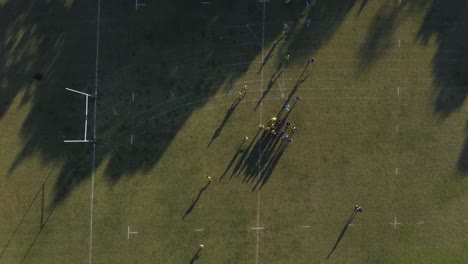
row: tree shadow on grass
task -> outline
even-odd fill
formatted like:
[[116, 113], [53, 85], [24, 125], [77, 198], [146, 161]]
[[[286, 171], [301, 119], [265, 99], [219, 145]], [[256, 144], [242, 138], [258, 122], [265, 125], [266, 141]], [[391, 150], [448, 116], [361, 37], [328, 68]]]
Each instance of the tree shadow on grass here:
[[[461, 109], [466, 100], [468, 92], [468, 49], [465, 47], [468, 40], [468, 3], [454, 0], [433, 0], [418, 33], [418, 39], [424, 44], [428, 43], [433, 36], [438, 44], [437, 50], [433, 60], [433, 69], [435, 94], [434, 105], [434, 111], [442, 121], [452, 113]], [[464, 175], [468, 174], [468, 136], [465, 141], [459, 157], [457, 167], [460, 173]]]
[[[288, 41], [288, 49], [293, 50], [298, 50], [313, 56], [323, 44], [330, 40], [335, 32], [342, 23], [344, 19], [354, 6], [357, 0], [318, 0], [313, 3], [301, 16], [296, 18], [294, 26], [292, 26], [298, 29], [293, 33]], [[303, 22], [306, 17], [311, 17], [311, 22], [308, 28]]]
[[[62, 179], [70, 174], [68, 168], [77, 166], [82, 161], [74, 158], [85, 158], [88, 165], [91, 161], [86, 147], [75, 145], [64, 145], [63, 141], [66, 136], [76, 139], [83, 136], [85, 102], [84, 97], [64, 91], [65, 86], [91, 93], [94, 76], [95, 55], [95, 24], [88, 21], [76, 22], [81, 15], [88, 14], [95, 16], [95, 7], [91, 8], [86, 4], [77, 4], [70, 6], [57, 2], [48, 3], [22, 0], [24, 1], [9, 1], [0, 8], [1, 19], [0, 26], [3, 30], [0, 36], [4, 44], [0, 59], [1, 82], [0, 97], [0, 114], [1, 122], [9, 122], [4, 118], [9, 110], [13, 115], [17, 111], [28, 111], [19, 131], [15, 131], [22, 140], [20, 150], [7, 171], [7, 177], [13, 175], [16, 169], [30, 156], [37, 155], [44, 164], [57, 164], [66, 163], [65, 167], [58, 169]], [[74, 180], [78, 182], [81, 176], [75, 174]], [[33, 78], [39, 73], [42, 78]], [[88, 169], [85, 174], [90, 175]], [[82, 41], [88, 39], [93, 41]]]
[[366, 38], [359, 51], [359, 66], [360, 70], [368, 70], [380, 57], [384, 56], [387, 50], [396, 45], [397, 41], [393, 34], [397, 26], [397, 18], [401, 7], [397, 5], [383, 5], [375, 16], [372, 22]]
[[[259, 35], [261, 31], [263, 3], [244, 0], [201, 5], [197, 2], [165, 2], [150, 4], [133, 13], [134, 6], [127, 1], [103, 2], [101, 8], [100, 47], [96, 81], [96, 38], [97, 6], [75, 1], [70, 5], [22, 0], [8, 2], [0, 8], [2, 32], [0, 36], [5, 44], [0, 58], [1, 64], [0, 119], [12, 109], [15, 98], [20, 98], [19, 108], [28, 106], [30, 110], [19, 132], [22, 142], [21, 150], [9, 168], [8, 174], [13, 175], [18, 167], [31, 156], [38, 154], [46, 165], [59, 161], [63, 164], [55, 188], [55, 202], [63, 202], [73, 190], [91, 175], [93, 159], [96, 167], [105, 166], [105, 175], [112, 185], [124, 176], [131, 176], [151, 169], [159, 160], [189, 116], [211, 98], [227, 80], [234, 80], [246, 73], [248, 67], [231, 54], [243, 54], [242, 62], [253, 62], [261, 50], [258, 45], [239, 45], [252, 37], [244, 25], [257, 22], [249, 28]], [[308, 14], [317, 25], [313, 24], [310, 32], [314, 42], [303, 49], [315, 51], [331, 37], [355, 1], [319, 0], [312, 5]], [[291, 20], [297, 25], [306, 15], [302, 6], [289, 8], [285, 13], [283, 5], [267, 5], [265, 47], [282, 34], [282, 21]], [[93, 124], [96, 120], [97, 141], [95, 146], [84, 144], [64, 144], [62, 140], [82, 138], [84, 122], [84, 98], [66, 91], [66, 87], [93, 94], [96, 84], [99, 88], [97, 106], [97, 120], [92, 119], [94, 108], [91, 103], [88, 135], [93, 135]], [[302, 35], [290, 36], [289, 42], [293, 48], [297, 41], [302, 41]], [[270, 157], [272, 161], [285, 150], [271, 150]], [[45, 76], [41, 81], [31, 78], [38, 72]], [[271, 144], [267, 138], [262, 138], [263, 144]], [[275, 162], [267, 163], [272, 168]], [[248, 171], [254, 173], [249, 164]]]
[[418, 38], [423, 44], [427, 44], [432, 36], [435, 36], [438, 46], [436, 54], [433, 60], [434, 83], [437, 90], [434, 105], [434, 111], [443, 118], [447, 117], [451, 113], [459, 109], [463, 104], [467, 96], [468, 90], [468, 51], [465, 46], [468, 40], [468, 25], [467, 21], [468, 13], [468, 3], [452, 0], [444, 1], [434, 0], [423, 22], [419, 31]]

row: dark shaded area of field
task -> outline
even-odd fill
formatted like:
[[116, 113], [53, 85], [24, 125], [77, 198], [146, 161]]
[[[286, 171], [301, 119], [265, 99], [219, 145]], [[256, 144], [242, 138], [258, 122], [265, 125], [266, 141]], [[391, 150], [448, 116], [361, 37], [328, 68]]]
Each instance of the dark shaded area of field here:
[[[463, 105], [466, 99], [468, 91], [468, 48], [465, 46], [468, 39], [468, 4], [464, 1], [451, 0], [447, 1], [436, 0], [431, 3], [430, 9], [426, 15], [418, 36], [421, 42], [426, 43], [431, 37], [435, 37], [438, 43], [438, 49], [433, 61], [433, 68], [436, 91], [435, 92], [434, 110], [442, 120], [449, 116], [452, 112], [459, 111]], [[468, 171], [468, 136], [459, 157], [458, 166], [459, 171], [465, 175]]]
[[[240, 1], [204, 6], [196, 2], [188, 3], [175, 3], [163, 2], [149, 5], [135, 12], [134, 5], [125, 1], [113, 2], [102, 1], [98, 87], [97, 138], [96, 167], [108, 158], [106, 173], [111, 183], [118, 181], [123, 175], [130, 176], [140, 170], [147, 170], [155, 165], [191, 112], [203, 105], [225, 83], [235, 83], [236, 78], [244, 73], [250, 63], [261, 51], [263, 4], [250, 1]], [[96, 33], [97, 6], [95, 2], [75, 2], [68, 6], [62, 2], [53, 4], [25, 1], [6, 2], [0, 10], [4, 30], [1, 37], [6, 44], [1, 57], [3, 70], [0, 115], [4, 116], [16, 95], [23, 93], [23, 101], [32, 103], [31, 111], [21, 130], [24, 145], [21, 153], [9, 169], [9, 174], [29, 156], [39, 152], [47, 163], [61, 160], [66, 162], [60, 173], [55, 192], [56, 202], [60, 202], [68, 196], [74, 187], [91, 175], [92, 144], [64, 144], [62, 139], [79, 139], [83, 136], [84, 113], [84, 97], [64, 91], [66, 87], [94, 94], [95, 85]], [[316, 21], [335, 21], [310, 28], [315, 44], [309, 48], [315, 51], [332, 36], [339, 23], [353, 6], [355, 1], [336, 1], [317, 1], [310, 9], [310, 15]], [[299, 24], [307, 15], [305, 4], [292, 5], [287, 8], [281, 3], [266, 3], [265, 32], [265, 46], [282, 34], [282, 21], [292, 21]], [[226, 64], [234, 63], [223, 57], [226, 52], [243, 53], [242, 59], [246, 64], [235, 67], [222, 67]], [[239, 45], [242, 38], [259, 41], [258, 45], [243, 48]], [[88, 136], [93, 134], [93, 105], [91, 100]], [[38, 71], [45, 76], [41, 81], [32, 78]], [[135, 143], [130, 145], [130, 136], [135, 132]], [[294, 46], [295, 39], [288, 39], [289, 44]], [[137, 100], [132, 101], [133, 92]]]
[[[197, 2], [185, 3], [160, 2], [152, 3], [137, 11], [132, 3], [125, 1], [111, 2], [102, 0], [101, 13], [97, 124], [96, 167], [107, 161], [106, 174], [111, 184], [126, 176], [150, 169], [156, 164], [188, 117], [227, 83], [233, 84], [233, 90], [238, 89], [235, 84], [237, 78], [246, 72], [248, 66], [261, 51], [261, 39], [265, 37], [265, 46], [271, 46], [271, 42], [280, 37], [283, 29], [281, 21], [291, 21], [290, 28], [298, 27], [308, 15], [312, 20], [311, 27], [299, 29], [307, 33], [286, 37], [290, 50], [300, 47], [312, 55], [331, 37], [354, 6], [366, 8], [361, 1], [320, 0], [308, 7], [301, 3], [285, 7], [283, 1], [266, 3], [265, 35], [262, 35], [263, 4], [252, 1], [232, 1], [219, 4], [201, 5]], [[55, 202], [63, 201], [78, 184], [91, 175], [92, 144], [64, 144], [63, 139], [79, 138], [83, 135], [84, 113], [84, 98], [65, 91], [65, 87], [91, 93], [95, 90], [96, 50], [96, 27], [97, 7], [95, 1], [75, 2], [68, 6], [63, 2], [50, 4], [28, 1], [10, 1], [0, 8], [3, 48], [1, 56], [2, 68], [0, 99], [0, 117], [4, 116], [14, 98], [21, 94], [23, 101], [32, 103], [31, 110], [21, 129], [24, 142], [22, 149], [7, 173], [14, 171], [24, 159], [35, 153], [40, 153], [46, 163], [65, 161], [55, 188]], [[467, 52], [463, 45], [467, 30], [466, 25], [467, 6], [452, 0], [448, 1], [433, 1], [417, 38], [424, 43], [433, 35], [437, 35], [439, 46], [434, 62], [434, 73], [438, 91], [435, 101], [435, 111], [445, 116], [458, 109], [467, 97]], [[402, 8], [415, 9], [425, 8], [429, 1], [410, 1], [408, 5], [381, 10], [373, 20], [369, 34], [362, 47], [361, 59], [363, 68], [370, 67], [380, 55], [374, 51], [393, 33], [398, 22], [396, 18]], [[462, 151], [459, 163], [460, 170], [468, 171], [468, 151]], [[242, 62], [225, 56], [226, 52], [242, 54]], [[240, 46], [242, 40], [258, 41], [257, 46]], [[32, 78], [38, 72], [44, 73], [44, 79], [39, 81]], [[92, 136], [94, 119], [90, 118], [88, 134]], [[311, 44], [304, 47], [298, 41], [311, 40]], [[130, 144], [130, 134], [135, 136], [134, 143]], [[240, 65], [233, 67], [224, 66], [236, 63]], [[91, 103], [91, 114], [95, 109]]]

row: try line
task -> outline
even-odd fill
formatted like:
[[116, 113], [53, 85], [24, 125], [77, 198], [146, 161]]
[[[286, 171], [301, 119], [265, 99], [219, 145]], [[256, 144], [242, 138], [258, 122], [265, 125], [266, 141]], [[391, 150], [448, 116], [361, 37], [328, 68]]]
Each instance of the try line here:
[[[93, 216], [94, 194], [95, 172], [96, 143], [96, 128], [97, 106], [97, 98], [94, 102], [94, 124], [93, 133], [94, 139], [93, 146], [92, 171], [91, 188], [90, 211], [90, 227], [89, 250], [89, 263], [92, 264], [92, 250], [93, 228]], [[98, 96], [98, 80], [99, 58], [99, 50], [100, 28], [100, 22], [101, 4], [101, 0], [98, 0], [97, 7], [96, 43], [96, 50], [95, 73], [95, 87], [94, 96]]]

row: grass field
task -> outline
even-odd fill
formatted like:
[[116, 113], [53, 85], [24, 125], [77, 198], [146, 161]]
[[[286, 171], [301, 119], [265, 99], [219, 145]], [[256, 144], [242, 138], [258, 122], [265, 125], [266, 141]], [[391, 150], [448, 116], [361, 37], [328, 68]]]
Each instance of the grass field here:
[[[139, 7], [132, 1], [56, 1], [0, 0], [0, 22], [2, 47], [0, 73], [0, 166], [3, 172], [0, 183], [0, 263], [360, 263], [416, 264], [468, 262], [468, 181], [468, 143], [465, 99], [468, 91], [467, 2], [459, 0], [400, 0], [391, 1], [317, 0], [307, 6], [304, 1], [292, 0], [288, 8], [283, 1], [237, 1], [176, 3], [138, 0]], [[288, 120], [300, 130], [294, 134], [290, 145], [258, 128], [274, 116]], [[88, 135], [96, 135], [96, 143], [64, 144], [63, 140], [83, 137], [85, 99], [81, 96], [65, 91], [67, 87], [99, 96], [90, 102]], [[44, 80], [31, 79], [36, 72], [44, 73]], [[366, 210], [354, 215], [355, 203]], [[290, 111], [281, 110], [286, 103], [294, 105]], [[247, 84], [247, 94], [237, 94]], [[288, 34], [284, 36], [284, 24], [289, 26]], [[312, 18], [309, 27], [305, 22], [306, 17]], [[295, 96], [303, 98], [294, 104]]]

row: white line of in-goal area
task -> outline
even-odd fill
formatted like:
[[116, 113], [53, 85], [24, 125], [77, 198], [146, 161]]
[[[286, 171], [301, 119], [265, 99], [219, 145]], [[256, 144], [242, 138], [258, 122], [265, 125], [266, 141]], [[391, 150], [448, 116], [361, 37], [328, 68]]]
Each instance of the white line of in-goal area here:
[[135, 10], [138, 10], [138, 7], [141, 7], [139, 6], [144, 7], [145, 5], [145, 3], [139, 3], [138, 0], [135, 0]]
[[[89, 252], [89, 263], [92, 264], [92, 250], [93, 228], [93, 216], [94, 194], [95, 173], [96, 147], [96, 141], [93, 144], [93, 149], [92, 172], [91, 186], [90, 217], [90, 229]], [[101, 0], [98, 0], [97, 7], [96, 43], [96, 50], [95, 73], [95, 91], [94, 95], [97, 96], [98, 94], [98, 80], [99, 58], [99, 50], [100, 28], [100, 22], [101, 4]], [[93, 134], [95, 140], [96, 138], [96, 128], [97, 106], [97, 99], [94, 102], [94, 123]]]

